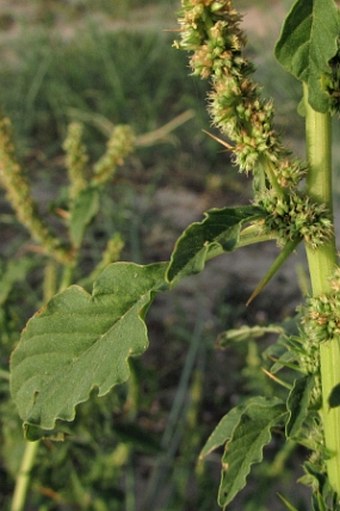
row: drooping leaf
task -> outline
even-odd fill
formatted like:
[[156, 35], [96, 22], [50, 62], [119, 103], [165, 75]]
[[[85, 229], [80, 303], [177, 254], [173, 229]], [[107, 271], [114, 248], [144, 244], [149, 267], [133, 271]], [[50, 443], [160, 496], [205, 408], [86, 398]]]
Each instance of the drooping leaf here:
[[202, 271], [207, 260], [218, 255], [235, 249], [239, 240], [240, 232], [241, 228], [246, 222], [250, 222], [263, 216], [263, 211], [259, 208], [250, 206], [244, 207], [213, 209], [205, 213], [204, 221], [192, 223], [183, 233], [178, 240], [171, 256], [170, 262], [167, 273], [167, 278], [170, 283], [189, 275]]
[[71, 208], [70, 225], [70, 235], [73, 245], [78, 248], [82, 242], [85, 230], [97, 213], [99, 209], [99, 190], [95, 187], [88, 187], [80, 192], [77, 196]]
[[218, 502], [221, 507], [225, 508], [245, 486], [247, 477], [253, 464], [262, 461], [263, 457], [263, 448], [270, 442], [272, 434], [271, 429], [282, 422], [285, 414], [285, 407], [281, 401], [275, 398], [269, 399], [262, 397], [258, 397], [246, 408], [234, 430], [232, 438], [227, 444], [225, 452], [222, 458], [222, 475], [219, 489]]
[[307, 375], [295, 380], [292, 388], [288, 396], [287, 403], [287, 408], [289, 415], [286, 427], [286, 434], [288, 438], [293, 437], [298, 434], [301, 427], [309, 412], [310, 396], [315, 384], [314, 379], [311, 375]]
[[11, 392], [24, 423], [47, 430], [53, 429], [57, 420], [70, 421], [74, 419], [76, 405], [88, 399], [91, 391], [96, 388], [99, 396], [104, 395], [116, 384], [126, 381], [129, 375], [128, 358], [142, 353], [147, 347], [148, 342], [146, 326], [143, 319], [147, 309], [155, 293], [165, 285], [164, 276], [165, 264], [161, 263], [145, 266], [141, 266], [131, 263], [115, 263], [107, 267], [94, 284], [92, 296], [78, 286], [72, 286], [56, 296], [29, 321], [12, 356], [11, 363]]
[[311, 106], [317, 111], [326, 112], [329, 107], [329, 97], [323, 84], [325, 74], [330, 72], [329, 61], [337, 54], [338, 48], [337, 42], [339, 35], [339, 16], [334, 0], [297, 0], [294, 5], [284, 23], [280, 38], [275, 49], [276, 57], [286, 70], [308, 85], [308, 95]]

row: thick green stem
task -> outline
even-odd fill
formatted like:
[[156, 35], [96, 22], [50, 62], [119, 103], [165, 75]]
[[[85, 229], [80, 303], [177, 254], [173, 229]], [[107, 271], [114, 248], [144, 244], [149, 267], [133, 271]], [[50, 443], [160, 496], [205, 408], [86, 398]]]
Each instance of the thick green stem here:
[[[317, 112], [308, 104], [307, 88], [305, 85], [306, 130], [307, 150], [309, 167], [308, 184], [308, 193], [314, 199], [327, 205], [332, 213], [332, 179], [331, 156], [331, 123], [329, 114]], [[324, 430], [326, 448], [330, 451], [331, 457], [326, 461], [329, 481], [333, 489], [340, 497], [340, 407], [330, 408], [329, 397], [334, 386], [340, 383], [340, 339], [331, 339], [320, 346], [321, 379], [323, 402], [321, 414]], [[327, 294], [330, 290], [330, 278], [334, 271], [336, 264], [336, 252], [334, 235], [330, 240], [319, 248], [314, 250], [306, 245], [306, 249], [313, 295]]]
[[[315, 111], [306, 101], [306, 128], [307, 154], [309, 167], [308, 180], [308, 193], [312, 198], [321, 203], [326, 204], [332, 214], [332, 176], [331, 153], [331, 122], [329, 114], [320, 113]], [[306, 249], [311, 280], [313, 296], [329, 292], [329, 278], [333, 274], [336, 263], [336, 255], [335, 240], [333, 236], [329, 241], [317, 249], [313, 249], [307, 245]]]

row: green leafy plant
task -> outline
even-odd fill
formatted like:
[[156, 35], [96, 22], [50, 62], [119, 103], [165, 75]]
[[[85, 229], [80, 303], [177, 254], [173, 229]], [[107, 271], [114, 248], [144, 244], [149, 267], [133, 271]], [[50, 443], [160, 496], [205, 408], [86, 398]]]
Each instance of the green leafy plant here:
[[[307, 253], [311, 290], [296, 319], [298, 326], [294, 334], [281, 334], [275, 347], [268, 351], [269, 368], [266, 373], [281, 387], [270, 395], [251, 396], [225, 414], [201, 451], [201, 460], [218, 447], [225, 445], [218, 502], [224, 510], [245, 486], [253, 466], [261, 462], [274, 433], [279, 430], [286, 438], [285, 448], [299, 445], [308, 449], [309, 455], [304, 464], [303, 482], [311, 487], [313, 511], [340, 510], [340, 442], [339, 438], [340, 334], [340, 272], [337, 261], [332, 209], [331, 152], [331, 116], [339, 111], [339, 12], [334, 0], [297, 0], [286, 18], [275, 52], [282, 65], [302, 82], [303, 99], [299, 107], [306, 124], [307, 162], [302, 162], [284, 147], [273, 126], [273, 103], [262, 97], [261, 90], [251, 77], [254, 69], [244, 52], [245, 37], [240, 27], [240, 17], [230, 0], [182, 0], [180, 19], [180, 40], [175, 43], [178, 48], [189, 52], [192, 73], [210, 81], [209, 110], [213, 124], [227, 140], [220, 141], [231, 152], [234, 163], [253, 179], [253, 199], [251, 205], [213, 209], [206, 213], [204, 219], [189, 226], [178, 239], [169, 261], [144, 266], [119, 261], [108, 266], [95, 278], [92, 293], [77, 285], [69, 286], [66, 278], [60, 291], [29, 321], [11, 358], [11, 390], [28, 438], [32, 441], [44, 436], [60, 437], [65, 431], [65, 423], [74, 420], [77, 405], [89, 399], [92, 390], [103, 396], [116, 385], [128, 379], [130, 358], [140, 354], [147, 348], [146, 313], [155, 295], [174, 286], [185, 277], [202, 271], [210, 259], [257, 242], [275, 240], [280, 248], [280, 253], [249, 299], [249, 303], [257, 296], [299, 244], [303, 242]], [[6, 120], [2, 124], [4, 182], [10, 199], [19, 217], [45, 249], [52, 254], [70, 271], [85, 228], [97, 207], [97, 190], [113, 161], [117, 163], [130, 132], [124, 133], [121, 139], [116, 133], [104, 159], [94, 169], [89, 186], [84, 186], [82, 171], [86, 157], [79, 141], [79, 132], [75, 129], [66, 147], [72, 148], [69, 160], [71, 187], [71, 247], [61, 246], [34, 217], [35, 208], [25, 194], [25, 216], [16, 194], [19, 188], [13, 178], [22, 179], [9, 142]], [[281, 499], [288, 509], [296, 509], [284, 495]]]

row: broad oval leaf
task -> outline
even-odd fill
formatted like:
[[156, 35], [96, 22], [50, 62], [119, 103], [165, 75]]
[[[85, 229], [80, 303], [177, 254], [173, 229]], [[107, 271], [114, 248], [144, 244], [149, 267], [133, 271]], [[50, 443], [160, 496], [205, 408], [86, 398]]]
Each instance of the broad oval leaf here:
[[253, 398], [251, 403], [246, 407], [237, 425], [234, 430], [231, 440], [227, 443], [225, 452], [222, 458], [222, 475], [219, 489], [218, 502], [221, 507], [225, 508], [245, 486], [247, 477], [253, 464], [262, 461], [263, 457], [263, 448], [270, 442], [272, 434], [271, 433], [272, 428], [282, 423], [286, 412], [285, 406], [279, 399], [275, 398], [267, 399], [263, 397]]
[[311, 105], [316, 111], [325, 112], [329, 109], [329, 97], [323, 85], [323, 75], [330, 72], [329, 62], [338, 52], [339, 22], [339, 15], [334, 0], [297, 0], [286, 19], [278, 42], [275, 49], [276, 57], [286, 70], [308, 85], [308, 97]]
[[178, 239], [171, 257], [169, 266], [167, 272], [167, 278], [169, 282], [174, 282], [186, 276], [202, 271], [207, 260], [223, 253], [234, 250], [237, 246], [239, 239], [241, 228], [245, 223], [252, 221], [265, 216], [261, 208], [250, 206], [243, 207], [212, 209], [205, 213], [204, 221], [192, 223], [182, 234]]
[[92, 296], [79, 286], [72, 286], [56, 296], [29, 321], [12, 356], [11, 363], [11, 392], [24, 423], [47, 430], [53, 429], [58, 419], [69, 421], [74, 419], [76, 405], [87, 400], [91, 391], [96, 388], [100, 396], [106, 394], [114, 385], [126, 381], [129, 375], [128, 357], [141, 354], [147, 347], [148, 341], [144, 315], [155, 293], [165, 285], [164, 276], [165, 264], [161, 263], [145, 266], [119, 262], [108, 266], [94, 284]]

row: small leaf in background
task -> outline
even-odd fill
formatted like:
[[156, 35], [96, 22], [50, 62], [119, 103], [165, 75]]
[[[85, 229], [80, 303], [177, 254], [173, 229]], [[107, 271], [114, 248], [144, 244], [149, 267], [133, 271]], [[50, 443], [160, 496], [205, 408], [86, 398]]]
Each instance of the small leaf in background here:
[[268, 399], [263, 397], [253, 398], [251, 403], [247, 406], [238, 423], [234, 430], [232, 438], [226, 447], [225, 453], [222, 458], [222, 476], [219, 491], [218, 501], [220, 506], [225, 508], [246, 485], [246, 479], [250, 471], [253, 464], [262, 461], [263, 457], [263, 449], [270, 441], [272, 436], [271, 431], [273, 427], [278, 425], [283, 422], [283, 418], [285, 414], [285, 407], [281, 401], [276, 398]]
[[5, 266], [0, 268], [0, 306], [2, 306], [6, 301], [15, 284], [25, 280], [28, 274], [36, 264], [36, 262], [29, 258], [23, 258], [16, 260], [18, 259], [9, 260]]
[[313, 376], [309, 375], [295, 380], [292, 388], [288, 396], [287, 403], [287, 408], [289, 415], [286, 427], [286, 434], [288, 438], [296, 436], [298, 434], [301, 427], [309, 412], [310, 396], [315, 384]]
[[78, 286], [72, 286], [56, 296], [29, 321], [12, 356], [11, 363], [11, 392], [24, 424], [47, 430], [53, 429], [57, 420], [72, 421], [75, 416], [75, 408], [78, 404], [87, 400], [92, 390], [96, 389], [99, 396], [106, 394], [114, 385], [126, 381], [129, 376], [128, 357], [139, 355], [147, 348], [148, 343], [146, 326], [143, 319], [146, 311], [155, 293], [164, 286], [164, 276], [165, 264], [161, 263], [144, 266], [128, 263], [116, 263], [109, 266], [94, 283], [92, 296]]
[[99, 209], [99, 192], [97, 188], [93, 187], [88, 187], [80, 192], [75, 198], [71, 208], [70, 225], [70, 235], [72, 243], [76, 248], [79, 248], [82, 242], [85, 230], [96, 215]]
[[286, 70], [308, 85], [309, 101], [314, 109], [321, 112], [326, 112], [330, 104], [330, 99], [323, 85], [323, 76], [331, 71], [329, 62], [338, 52], [339, 22], [338, 12], [334, 0], [297, 0], [286, 19], [278, 42], [275, 49], [276, 57]]
[[246, 342], [263, 337], [267, 334], [276, 334], [283, 335], [284, 331], [283, 327], [279, 325], [265, 325], [267, 326], [256, 325], [251, 327], [244, 324], [242, 327], [235, 329], [231, 329], [224, 332], [219, 335], [217, 341], [218, 346], [222, 348], [226, 348], [234, 343], [242, 342]]
[[196, 222], [190, 225], [182, 234], [178, 240], [171, 256], [169, 267], [167, 273], [167, 280], [171, 282], [192, 274], [202, 271], [207, 260], [221, 254], [235, 249], [238, 242], [241, 228], [243, 224], [259, 218], [263, 216], [263, 211], [259, 208], [250, 206], [244, 207], [213, 209], [205, 213], [205, 219], [200, 222]]

